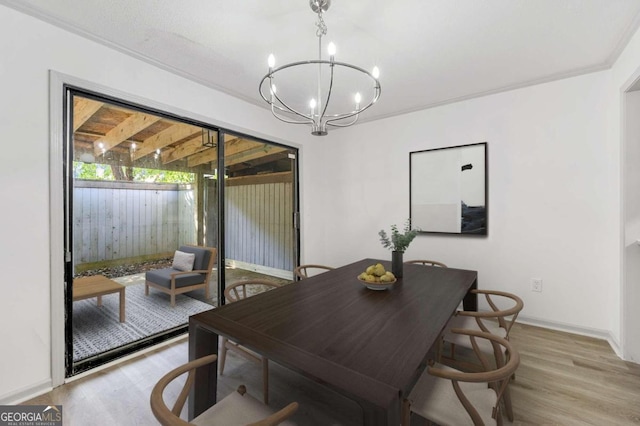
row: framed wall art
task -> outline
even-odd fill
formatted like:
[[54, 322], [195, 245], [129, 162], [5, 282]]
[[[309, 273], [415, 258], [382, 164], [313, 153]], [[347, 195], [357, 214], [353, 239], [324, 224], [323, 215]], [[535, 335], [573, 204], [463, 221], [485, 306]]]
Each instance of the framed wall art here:
[[412, 227], [426, 233], [486, 235], [488, 230], [487, 198], [487, 142], [410, 152], [410, 216]]

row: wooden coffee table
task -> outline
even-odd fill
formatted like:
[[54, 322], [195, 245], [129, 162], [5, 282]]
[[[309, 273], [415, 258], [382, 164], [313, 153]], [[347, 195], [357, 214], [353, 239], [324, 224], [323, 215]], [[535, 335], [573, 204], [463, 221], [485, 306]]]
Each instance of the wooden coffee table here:
[[105, 295], [120, 292], [119, 312], [120, 322], [125, 322], [125, 286], [122, 285], [101, 275], [90, 276], [78, 278], [73, 280], [73, 293], [72, 300], [76, 301], [94, 297], [97, 297], [97, 306], [102, 306], [102, 296]]

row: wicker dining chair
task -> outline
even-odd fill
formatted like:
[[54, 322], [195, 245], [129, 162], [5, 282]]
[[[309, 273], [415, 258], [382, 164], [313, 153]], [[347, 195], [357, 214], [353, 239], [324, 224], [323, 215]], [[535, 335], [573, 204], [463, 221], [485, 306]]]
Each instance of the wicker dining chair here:
[[[268, 359], [232, 341], [225, 337], [221, 337], [220, 348], [219, 371], [223, 376], [226, 359], [227, 351], [230, 350], [240, 355], [250, 361], [258, 363], [262, 365], [263, 379], [263, 399], [265, 404], [268, 404], [269, 398], [269, 374]], [[253, 279], [251, 280], [246, 280], [235, 283], [225, 288], [224, 294], [228, 303], [232, 303], [265, 291], [271, 290], [281, 285], [264, 279]]]
[[[422, 374], [408, 396], [403, 402], [402, 411], [402, 426], [409, 426], [412, 412], [440, 425], [460, 426], [465, 425], [502, 425], [501, 400], [506, 392], [509, 380], [519, 365], [520, 359], [518, 353], [507, 340], [486, 332], [474, 330], [453, 329], [451, 332], [461, 338], [469, 341], [469, 345], [475, 348], [474, 352], [483, 368], [481, 372], [465, 372], [430, 361], [428, 367]], [[479, 348], [479, 344], [488, 344], [494, 348], [495, 366]], [[504, 353], [509, 353], [510, 357], [505, 357]]]
[[[239, 386], [238, 389], [189, 422], [180, 418], [180, 414], [186, 401], [194, 381], [196, 369], [216, 361], [216, 355], [208, 355], [182, 365], [165, 374], [156, 384], [151, 392], [150, 401], [151, 409], [158, 422], [164, 426], [180, 426], [197, 425], [220, 426], [259, 426], [294, 425], [288, 419], [298, 408], [298, 402], [292, 402], [280, 410], [275, 412], [248, 394], [244, 385]], [[188, 372], [187, 378], [171, 410], [165, 402], [163, 395], [166, 388], [176, 379]]]
[[438, 261], [428, 260], [408, 260], [410, 261], [405, 261], [404, 264], [417, 264], [429, 266], [434, 266], [447, 268], [447, 265], [443, 263]]
[[[484, 295], [485, 299], [491, 310], [487, 311], [457, 311], [449, 321], [444, 331], [439, 354], [439, 361], [466, 371], [479, 371], [480, 367], [477, 363], [466, 360], [462, 357], [457, 357], [456, 348], [464, 348], [471, 351], [470, 340], [451, 332], [452, 330], [461, 328], [482, 331], [508, 340], [510, 331], [524, 305], [522, 299], [511, 293], [500, 291], [475, 289], [470, 292], [480, 295]], [[508, 419], [513, 422], [513, 413], [509, 389], [507, 387], [504, 397], [505, 409]], [[490, 342], [480, 341], [479, 348], [484, 354], [493, 354], [493, 348]], [[445, 346], [450, 345], [449, 355], [445, 356]]]
[[312, 264], [305, 265], [300, 265], [294, 269], [294, 274], [300, 279], [304, 279], [309, 277], [309, 270], [318, 269], [322, 272], [326, 272], [326, 271], [335, 269], [335, 268], [328, 266]]

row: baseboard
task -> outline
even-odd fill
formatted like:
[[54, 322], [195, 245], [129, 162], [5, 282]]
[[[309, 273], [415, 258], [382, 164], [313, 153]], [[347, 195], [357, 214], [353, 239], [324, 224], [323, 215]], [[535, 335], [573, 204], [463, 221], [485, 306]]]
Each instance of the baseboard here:
[[0, 405], [16, 405], [29, 400], [52, 390], [53, 388], [51, 379], [47, 379], [43, 381], [17, 390], [4, 395], [0, 396]]
[[226, 259], [226, 265], [227, 267], [243, 269], [259, 273], [276, 277], [284, 279], [293, 280], [293, 272], [291, 271], [258, 265], [240, 261], [230, 259]]
[[609, 330], [605, 330], [578, 326], [570, 324], [530, 317], [519, 315], [517, 321], [519, 323], [545, 328], [595, 338], [607, 341], [616, 355], [622, 359], [622, 351], [618, 341]]
[[627, 361], [631, 361], [629, 360], [624, 358], [624, 353], [617, 338], [615, 338], [609, 331], [609, 337], [607, 340], [611, 347], [614, 351], [617, 356], [623, 360]]

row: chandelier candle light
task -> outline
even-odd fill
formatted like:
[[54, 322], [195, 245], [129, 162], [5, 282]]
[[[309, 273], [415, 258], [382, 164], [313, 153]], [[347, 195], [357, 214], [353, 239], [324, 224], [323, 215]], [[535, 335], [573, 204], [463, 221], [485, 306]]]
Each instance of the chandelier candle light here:
[[[260, 94], [265, 101], [270, 104], [273, 115], [281, 121], [294, 124], [310, 124], [312, 128], [312, 134], [318, 136], [327, 135], [327, 126], [346, 127], [355, 123], [359, 119], [359, 114], [373, 105], [379, 98], [381, 91], [378, 68], [374, 67], [371, 73], [357, 66], [335, 60], [336, 48], [335, 43], [329, 43], [327, 47], [329, 59], [322, 60], [322, 38], [327, 32], [327, 27], [321, 15], [328, 10], [332, 0], [310, 0], [310, 7], [318, 16], [316, 35], [318, 39], [318, 60], [299, 61], [275, 67], [275, 58], [272, 53], [268, 58], [268, 72], [262, 79], [259, 86]], [[362, 97], [359, 92], [354, 95], [354, 109], [340, 113], [328, 113], [328, 108], [334, 87], [334, 71], [338, 66], [357, 71], [374, 83], [371, 98], [368, 103], [362, 105]], [[311, 99], [307, 107], [290, 105], [283, 97], [278, 95], [275, 82], [277, 73], [283, 70], [317, 64], [317, 86], [314, 93], [317, 97]], [[322, 79], [323, 71], [329, 75], [328, 84], [323, 85]]]

